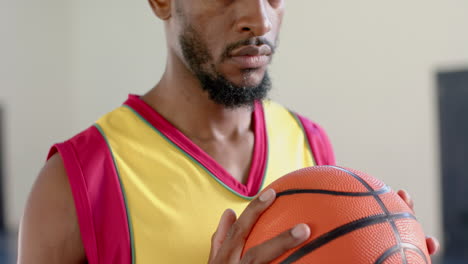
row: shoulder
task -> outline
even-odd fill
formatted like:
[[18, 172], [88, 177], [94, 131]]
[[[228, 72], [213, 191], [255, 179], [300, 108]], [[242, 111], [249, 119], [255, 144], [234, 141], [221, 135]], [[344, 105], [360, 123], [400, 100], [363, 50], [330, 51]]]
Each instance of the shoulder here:
[[51, 148], [47, 157], [47, 161], [35, 180], [27, 201], [20, 227], [18, 255], [18, 263], [84, 263], [86, 259], [85, 247], [80, 226], [78, 211], [82, 209], [78, 206], [82, 203], [76, 193], [85, 186], [83, 174], [83, 168], [87, 168], [86, 159], [94, 159], [98, 155], [96, 150], [103, 141], [97, 128], [92, 126], [64, 142], [56, 144]]
[[[99, 182], [99, 172], [103, 171], [103, 165], [114, 170], [111, 156], [106, 141], [97, 125], [93, 125], [65, 141], [52, 146], [47, 157], [47, 161], [35, 181], [28, 198], [20, 227], [18, 257], [18, 263], [81, 263], [86, 261], [86, 251], [93, 260], [96, 256], [93, 245], [90, 241], [93, 237], [91, 227], [91, 210], [90, 195], [98, 196], [100, 190], [93, 192], [89, 192], [88, 187], [94, 188]], [[99, 120], [113, 119], [123, 107], [119, 107], [98, 119]]]
[[85, 261], [85, 255], [82, 243], [72, 195], [65, 168], [61, 156], [56, 154], [49, 159], [39, 174], [35, 182], [28, 199], [22, 221], [20, 226], [18, 263], [81, 263]]
[[[96, 124], [64, 142], [56, 144], [50, 149], [48, 165], [56, 157], [60, 157], [60, 168], [64, 173], [64, 181], [68, 184], [67, 195], [71, 197], [70, 202], [73, 208], [74, 218], [81, 240], [81, 244], [89, 261], [94, 263], [100, 259], [108, 259], [117, 258], [126, 262], [130, 257], [130, 246], [129, 230], [125, 228], [116, 229], [116, 226], [128, 226], [125, 205], [117, 168], [114, 162], [114, 156], [107, 139], [100, 125]], [[116, 252], [114, 248], [129, 249]], [[108, 223], [108, 219], [113, 219], [112, 224]]]

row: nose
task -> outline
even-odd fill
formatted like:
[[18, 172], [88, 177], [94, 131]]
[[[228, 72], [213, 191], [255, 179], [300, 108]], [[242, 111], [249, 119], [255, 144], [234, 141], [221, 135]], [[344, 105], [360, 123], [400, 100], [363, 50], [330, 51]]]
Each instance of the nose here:
[[272, 28], [272, 24], [267, 12], [268, 5], [268, 1], [262, 0], [247, 0], [242, 2], [244, 3], [240, 6], [239, 15], [236, 25], [237, 31], [241, 33], [249, 33], [254, 36], [262, 36], [269, 32]]

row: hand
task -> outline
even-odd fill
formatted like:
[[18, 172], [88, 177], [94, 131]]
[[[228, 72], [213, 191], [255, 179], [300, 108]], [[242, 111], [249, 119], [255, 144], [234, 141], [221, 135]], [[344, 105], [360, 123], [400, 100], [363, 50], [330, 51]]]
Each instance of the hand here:
[[275, 191], [270, 189], [254, 200], [250, 203], [237, 220], [235, 212], [229, 209], [224, 212], [220, 220], [217, 230], [212, 236], [210, 257], [208, 264], [214, 264], [221, 263], [226, 264], [249, 263], [268, 263], [279, 257], [288, 250], [297, 246], [308, 239], [310, 235], [310, 230], [308, 226], [304, 224], [300, 224], [274, 238], [250, 249], [242, 256], [241, 256], [247, 236], [261, 214], [266, 209], [272, 204], [276, 197]]
[[[436, 238], [432, 237], [426, 237], [426, 242], [429, 254], [432, 255], [436, 254], [438, 251], [440, 246], [439, 242]], [[414, 212], [414, 203], [409, 194], [404, 190], [399, 190], [397, 193]]]

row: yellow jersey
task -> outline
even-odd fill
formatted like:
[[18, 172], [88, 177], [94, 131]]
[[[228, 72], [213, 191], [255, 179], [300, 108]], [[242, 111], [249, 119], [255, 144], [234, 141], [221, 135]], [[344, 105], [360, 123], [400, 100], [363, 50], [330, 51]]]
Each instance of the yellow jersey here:
[[266, 186], [283, 175], [298, 169], [315, 165], [334, 165], [335, 161], [330, 143], [324, 131], [316, 124], [271, 101], [257, 102], [252, 113], [254, 136], [254, 151], [247, 181], [244, 185], [235, 179], [213, 159], [156, 111], [135, 95], [130, 95], [127, 101], [120, 107], [100, 118], [94, 125], [67, 141], [53, 146], [48, 157], [58, 152], [62, 156], [74, 198], [82, 238], [87, 258], [89, 263], [136, 263], [140, 264], [159, 263], [207, 263], [210, 247], [210, 239], [216, 228], [222, 212], [227, 208], [232, 208], [239, 215], [251, 200]]

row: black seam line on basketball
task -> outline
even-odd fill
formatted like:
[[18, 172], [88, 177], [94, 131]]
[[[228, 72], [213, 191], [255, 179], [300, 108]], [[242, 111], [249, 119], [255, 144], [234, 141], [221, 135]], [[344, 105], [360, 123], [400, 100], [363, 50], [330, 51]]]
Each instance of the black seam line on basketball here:
[[344, 192], [327, 190], [315, 189], [291, 189], [280, 192], [276, 194], [276, 198], [283, 196], [291, 195], [296, 194], [321, 194], [337, 196], [363, 197], [367, 196], [371, 196], [383, 194], [390, 192], [390, 187], [386, 186], [381, 189], [376, 191], [368, 192]]
[[410, 250], [415, 252], [422, 257], [422, 258], [426, 264], [428, 264], [428, 260], [426, 256], [422, 250], [418, 247], [412, 244], [408, 243], [402, 243], [401, 246], [396, 245], [386, 251], [376, 260], [375, 264], [381, 264], [389, 258], [396, 253], [401, 250]]
[[306, 255], [326, 244], [340, 237], [352, 232], [369, 226], [374, 225], [388, 221], [388, 219], [412, 219], [416, 220], [414, 216], [410, 213], [398, 213], [390, 215], [380, 214], [371, 216], [360, 219], [341, 226], [330, 231], [324, 234], [310, 242], [306, 244], [294, 252], [281, 262], [281, 264], [289, 264], [294, 262]]
[[[370, 192], [374, 191], [374, 189], [363, 179], [358, 175], [354, 173], [353, 172], [343, 168], [335, 166], [329, 166], [331, 167], [342, 171], [350, 175], [356, 179], [367, 188]], [[397, 227], [394, 221], [390, 219], [389, 218], [389, 223], [392, 228], [393, 233], [396, 240], [397, 245], [401, 245], [402, 241], [401, 242], [401, 237]], [[390, 213], [388, 209], [383, 202], [379, 196], [380, 195], [373, 195], [374, 198], [377, 202], [386, 215], [389, 215]], [[404, 250], [401, 250], [402, 261], [403, 263], [401, 264], [407, 264], [406, 256]]]

